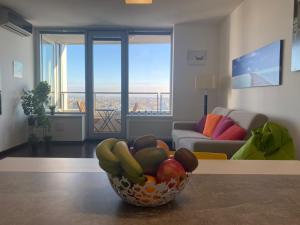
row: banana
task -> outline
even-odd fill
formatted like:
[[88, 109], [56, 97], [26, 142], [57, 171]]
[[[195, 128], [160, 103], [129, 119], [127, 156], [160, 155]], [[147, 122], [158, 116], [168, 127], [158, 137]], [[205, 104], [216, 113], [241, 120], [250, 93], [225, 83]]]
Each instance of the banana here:
[[144, 175], [140, 176], [133, 176], [129, 174], [124, 171], [123, 171], [122, 175], [126, 178], [131, 182], [135, 184], [144, 185], [147, 179]]
[[130, 152], [127, 145], [124, 141], [120, 141], [115, 144], [113, 149], [112, 151], [113, 153], [121, 163], [121, 166], [122, 168], [126, 173], [127, 174], [133, 177], [141, 177], [143, 174], [143, 170], [139, 163], [137, 162]]
[[102, 159], [100, 159], [99, 162], [99, 166], [105, 171], [113, 176], [119, 176], [121, 173], [122, 172], [120, 164], [117, 167], [115, 164], [111, 164], [108, 160], [108, 162]]
[[98, 144], [96, 148], [96, 152], [97, 158], [103, 162], [103, 161], [108, 162], [114, 167], [118, 167], [120, 165], [120, 161], [119, 160], [112, 152], [112, 150], [114, 146], [118, 141], [118, 140], [114, 138], [110, 138], [103, 141], [99, 144]]

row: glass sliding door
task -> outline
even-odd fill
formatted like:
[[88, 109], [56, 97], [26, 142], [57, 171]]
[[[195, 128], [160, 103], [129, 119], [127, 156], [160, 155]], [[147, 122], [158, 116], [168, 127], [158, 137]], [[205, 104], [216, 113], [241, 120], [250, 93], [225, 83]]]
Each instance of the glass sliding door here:
[[90, 32], [88, 40], [88, 57], [89, 65], [88, 88], [89, 92], [88, 99], [88, 104], [89, 136], [101, 138], [110, 137], [125, 137], [125, 125], [124, 118], [126, 106], [125, 105], [126, 100], [123, 93], [126, 93], [125, 76], [125, 65], [124, 60], [126, 60], [125, 55], [126, 48], [124, 35], [118, 33]]

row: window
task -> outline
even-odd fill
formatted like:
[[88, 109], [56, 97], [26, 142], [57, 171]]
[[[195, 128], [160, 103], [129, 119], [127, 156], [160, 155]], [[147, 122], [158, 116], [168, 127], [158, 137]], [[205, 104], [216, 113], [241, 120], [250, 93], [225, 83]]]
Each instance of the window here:
[[149, 35], [131, 34], [129, 37], [129, 101], [129, 113], [134, 114], [158, 115], [171, 113], [171, 35]]
[[[87, 48], [85, 39], [85, 35], [90, 36], [89, 30], [74, 34], [70, 29], [70, 33], [57, 31], [57, 33], [49, 32], [42, 30], [40, 34], [40, 64], [41, 80], [46, 81], [51, 85], [51, 104], [56, 106], [56, 111], [69, 113], [76, 112], [86, 112], [86, 87], [85, 80], [93, 79], [89, 84], [93, 84], [93, 90], [94, 108], [112, 108], [121, 112], [122, 104], [128, 103], [128, 110], [129, 114], [138, 115], [170, 115], [172, 111], [171, 66], [172, 42], [171, 31], [167, 30], [158, 32], [148, 31], [138, 32], [140, 31], [129, 32], [128, 37], [128, 54], [125, 59], [121, 57], [123, 48], [126, 43], [127, 46], [126, 38], [122, 39], [97, 38], [91, 43], [87, 43], [91, 48]], [[92, 67], [87, 69], [95, 75], [87, 78], [85, 61], [91, 62]], [[123, 71], [122, 68], [128, 68], [128, 76], [123, 84], [121, 81]], [[121, 85], [128, 83], [128, 93], [121, 92], [126, 88]], [[92, 49], [92, 55], [86, 56], [86, 50]], [[128, 32], [123, 30], [119, 32], [125, 35]], [[87, 96], [88, 99], [92, 99], [92, 96]], [[122, 65], [127, 61], [128, 65]]]
[[81, 112], [85, 111], [85, 42], [83, 34], [41, 34], [41, 79], [48, 82], [51, 87], [51, 104], [56, 105], [58, 111], [63, 112]]

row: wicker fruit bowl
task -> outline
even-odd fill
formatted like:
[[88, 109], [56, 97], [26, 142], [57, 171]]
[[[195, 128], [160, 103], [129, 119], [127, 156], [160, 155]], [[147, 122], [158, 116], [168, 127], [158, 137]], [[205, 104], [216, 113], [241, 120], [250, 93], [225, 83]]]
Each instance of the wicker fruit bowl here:
[[128, 203], [136, 206], [147, 207], [155, 207], [163, 205], [168, 203], [175, 199], [178, 194], [184, 189], [189, 180], [190, 175], [187, 174], [186, 178], [181, 181], [179, 185], [177, 183], [175, 179], [173, 179], [166, 183], [161, 183], [157, 184], [154, 182], [148, 182], [143, 185], [136, 184], [132, 184], [129, 180], [124, 177], [118, 178], [120, 177], [113, 177], [108, 174], [108, 177], [111, 185], [114, 190], [121, 199]]

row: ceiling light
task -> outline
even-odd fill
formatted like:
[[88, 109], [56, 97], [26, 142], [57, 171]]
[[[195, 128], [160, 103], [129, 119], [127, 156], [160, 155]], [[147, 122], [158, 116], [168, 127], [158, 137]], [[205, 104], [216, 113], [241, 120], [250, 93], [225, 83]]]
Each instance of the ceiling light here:
[[152, 4], [152, 0], [125, 0], [125, 3], [128, 4]]

